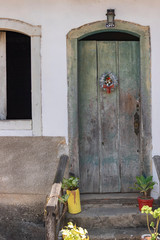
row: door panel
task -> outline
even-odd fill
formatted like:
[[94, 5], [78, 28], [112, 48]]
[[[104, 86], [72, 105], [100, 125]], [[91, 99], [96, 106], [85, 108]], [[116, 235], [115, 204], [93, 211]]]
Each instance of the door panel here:
[[[121, 183], [122, 187], [121, 191], [125, 192], [129, 191], [129, 187], [132, 185], [135, 180], [135, 176], [140, 175], [140, 170], [139, 147], [139, 135], [136, 135], [134, 131], [134, 115], [137, 110], [137, 106], [139, 99], [140, 74], [139, 65], [140, 67], [139, 58], [139, 42], [119, 42], [119, 92], [120, 96], [119, 99], [120, 103], [119, 118], [119, 140], [120, 138], [119, 147], [119, 157], [121, 165]], [[140, 116], [140, 108], [138, 113]]]
[[98, 110], [97, 99], [97, 68], [96, 45], [96, 41], [83, 41], [79, 43], [79, 52], [78, 56], [79, 60], [78, 76], [79, 74], [78, 83], [79, 93], [78, 97], [79, 105], [79, 143], [80, 175], [80, 180], [81, 188], [82, 192], [99, 192], [99, 145], [98, 122], [98, 118], [97, 114]]
[[[100, 120], [99, 118], [100, 150], [100, 192], [120, 192], [120, 183], [118, 151], [118, 110], [119, 106], [118, 101], [118, 91], [115, 91], [110, 94], [106, 94], [106, 92], [98, 87], [99, 91], [99, 114]], [[102, 42], [97, 42], [98, 62], [98, 80], [104, 72], [110, 71], [117, 75], [118, 71], [117, 51], [118, 51], [116, 42], [111, 42], [106, 41]]]
[[[139, 143], [140, 134], [136, 135], [134, 131], [134, 116], [136, 112], [140, 115], [140, 106], [137, 107], [137, 101], [139, 98], [140, 81], [139, 64], [139, 42], [129, 41], [130, 42], [88, 41], [80, 41], [78, 48], [78, 86], [79, 118], [79, 148], [80, 172], [81, 192], [128, 192], [132, 191], [129, 187], [133, 186], [136, 176], [140, 174]], [[110, 71], [117, 75], [119, 80], [118, 88], [109, 94], [99, 87], [99, 79], [102, 74]]]

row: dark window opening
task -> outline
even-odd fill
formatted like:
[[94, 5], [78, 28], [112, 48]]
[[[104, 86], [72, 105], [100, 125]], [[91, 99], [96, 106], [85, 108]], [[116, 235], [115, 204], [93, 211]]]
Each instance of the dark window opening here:
[[30, 37], [19, 33], [13, 32], [6, 32], [6, 48], [7, 70], [7, 119], [32, 119], [31, 102], [31, 48]]
[[109, 31], [111, 32], [102, 32], [91, 35], [88, 36], [82, 39], [81, 40], [81, 41], [85, 40], [86, 41], [88, 40], [89, 41], [93, 40], [98, 41], [139, 41], [139, 37], [126, 33], [122, 32], [115, 32]]

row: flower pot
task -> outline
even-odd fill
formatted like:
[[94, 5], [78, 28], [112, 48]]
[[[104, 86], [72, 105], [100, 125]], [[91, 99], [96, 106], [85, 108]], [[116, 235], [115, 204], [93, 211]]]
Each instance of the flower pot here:
[[[151, 235], [149, 234], [145, 234], [141, 236], [141, 240], [151, 240]], [[157, 240], [160, 240], [159, 236], [158, 238], [157, 236]]]
[[145, 234], [141, 236], [141, 240], [150, 240], [151, 238], [150, 234]]
[[67, 194], [69, 195], [68, 202], [68, 209], [69, 213], [74, 214], [80, 213], [81, 211], [80, 196], [80, 194], [79, 189], [75, 189], [77, 190], [71, 190], [73, 191], [67, 190]]
[[[89, 240], [89, 235], [88, 237], [83, 239], [84, 240]], [[64, 240], [66, 236], [64, 235], [62, 235], [63, 240]]]
[[147, 206], [152, 207], [153, 203], [154, 198], [153, 200], [153, 198], [145, 199], [138, 197], [139, 209], [141, 212], [141, 208], [145, 205], [149, 205]]
[[89, 240], [89, 238], [87, 230], [82, 228], [83, 227], [78, 227], [71, 222], [68, 222], [68, 225], [59, 232], [62, 234], [62, 239], [72, 240], [76, 239]]

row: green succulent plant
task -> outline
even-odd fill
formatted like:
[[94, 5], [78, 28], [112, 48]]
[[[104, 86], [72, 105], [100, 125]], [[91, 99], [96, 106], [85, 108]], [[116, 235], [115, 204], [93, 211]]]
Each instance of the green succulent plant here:
[[139, 192], [143, 193], [144, 197], [147, 198], [149, 190], [153, 189], [153, 186], [157, 183], [152, 180], [154, 178], [151, 176], [146, 177], [142, 175], [141, 176], [137, 176], [136, 178], [136, 182], [134, 184], [134, 189], [138, 190]]

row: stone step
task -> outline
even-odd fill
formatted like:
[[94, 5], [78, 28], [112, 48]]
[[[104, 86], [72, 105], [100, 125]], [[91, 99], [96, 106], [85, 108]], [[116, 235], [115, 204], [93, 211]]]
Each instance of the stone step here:
[[43, 215], [45, 199], [47, 197], [39, 195], [9, 194], [0, 194], [0, 240], [24, 240], [22, 239], [29, 240], [45, 240], [45, 231], [43, 219]]
[[89, 237], [90, 240], [131, 240], [140, 240], [141, 235], [144, 234], [148, 233], [147, 230], [147, 228], [124, 228], [122, 229], [88, 229]]
[[112, 204], [84, 204], [86, 205], [82, 205], [82, 212], [78, 214], [71, 214], [67, 213], [66, 216], [66, 222], [70, 221], [74, 222], [78, 226], [80, 226], [88, 229], [89, 228], [100, 228], [98, 229], [105, 228], [109, 229], [112, 228], [126, 228], [145, 227], [146, 225], [146, 215], [140, 213], [138, 208], [134, 205]]
[[87, 204], [118, 204], [133, 205], [131, 204], [137, 205], [138, 203], [137, 199], [139, 195], [138, 193], [108, 193], [106, 194], [81, 194], [81, 203], [82, 205]]
[[10, 221], [3, 221], [0, 225], [0, 240], [24, 240], [22, 239], [29, 240], [33, 240], [31, 239], [38, 240], [45, 240], [45, 231], [44, 224], [39, 224], [31, 222], [26, 222], [18, 221], [14, 222]]
[[[134, 205], [138, 206], [138, 202], [137, 198], [141, 195], [138, 193], [108, 193], [106, 194], [81, 194], [80, 199], [81, 197], [81, 203], [82, 205], [89, 204], [117, 204], [130, 205]], [[154, 200], [153, 205], [155, 207], [159, 207], [160, 203], [160, 200], [158, 199], [156, 200]]]

